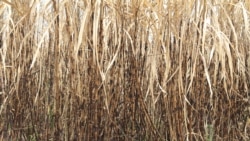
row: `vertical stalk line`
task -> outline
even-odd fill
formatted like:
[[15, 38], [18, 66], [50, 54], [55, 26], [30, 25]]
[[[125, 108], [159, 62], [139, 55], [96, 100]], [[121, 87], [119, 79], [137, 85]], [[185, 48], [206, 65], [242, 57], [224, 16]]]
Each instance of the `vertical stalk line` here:
[[135, 7], [138, 6], [135, 4], [133, 8], [135, 8], [134, 11], [135, 9], [134, 26], [134, 33], [131, 33], [134, 35], [133, 39], [133, 46], [132, 45], [129, 47], [130, 53], [130, 61], [129, 59], [130, 64], [130, 68], [131, 74], [129, 82], [129, 83], [133, 84], [131, 86], [131, 92], [130, 90], [131, 95], [130, 100], [131, 100], [132, 110], [132, 131], [137, 133], [138, 132], [135, 126], [136, 126], [136, 121], [137, 115], [136, 115], [138, 104], [138, 98], [137, 94], [138, 86], [139, 85], [137, 79], [138, 81], [137, 70], [137, 61], [136, 54], [133, 54], [133, 48], [134, 47], [135, 51], [137, 48], [137, 37], [138, 25], [137, 16], [139, 8]]
[[[71, 140], [70, 137], [70, 133], [71, 133], [75, 130], [72, 130], [72, 124], [70, 124], [71, 122], [75, 123], [75, 120], [68, 120], [71, 119], [72, 107], [71, 109], [70, 105], [73, 95], [71, 97], [71, 87], [72, 77], [68, 74], [64, 72], [62, 73], [66, 75], [67, 76], [63, 77], [62, 81], [67, 81], [64, 79], [69, 79], [69, 82], [66, 82], [65, 86], [63, 86], [67, 89], [65, 89], [66, 93], [65, 100], [65, 104], [63, 110], [64, 115], [63, 118], [66, 121], [62, 124], [64, 124], [64, 129], [63, 131], [65, 132], [64, 139], [66, 141]], [[68, 43], [64, 45], [64, 49], [66, 49], [66, 47], [69, 47], [69, 49], [64, 51], [64, 54], [66, 54], [64, 60], [66, 65], [66, 69], [68, 69], [67, 65], [68, 66], [72, 66], [70, 64], [73, 57], [72, 55], [74, 51], [73, 42], [73, 40], [71, 36], [72, 28], [72, 23], [70, 22], [71, 16], [70, 18], [70, 13], [72, 13], [72, 10], [69, 4], [67, 2], [64, 7], [65, 11], [66, 19], [66, 30], [65, 34], [67, 34], [62, 38], [68, 38]], [[69, 62], [68, 60], [69, 58]]]
[[99, 56], [98, 51], [100, 46], [98, 43], [99, 36], [98, 35], [99, 16], [98, 12], [98, 0], [93, 0], [93, 4], [92, 7], [94, 10], [93, 15], [93, 19], [92, 28], [91, 26], [93, 32], [92, 36], [93, 44], [93, 63], [92, 76], [94, 78], [92, 84], [92, 91], [91, 95], [93, 95], [93, 103], [91, 103], [93, 106], [92, 111], [94, 114], [93, 113], [92, 124], [92, 140], [98, 140], [98, 105], [100, 101], [99, 100], [98, 88], [100, 83], [98, 75], [99, 69], [98, 71], [99, 60]]
[[53, 0], [53, 6], [55, 13], [56, 18], [55, 21], [55, 33], [54, 50], [54, 67], [55, 67], [53, 75], [53, 87], [54, 103], [55, 125], [54, 134], [55, 140], [59, 140], [59, 115], [60, 113], [59, 108], [60, 104], [59, 89], [59, 59], [60, 55], [59, 38], [59, 24], [60, 20], [59, 15], [59, 0]]
[[[184, 55], [183, 42], [183, 38], [185, 27], [185, 21], [184, 21], [181, 16], [180, 23], [180, 27], [179, 31], [178, 36], [180, 39], [176, 39], [178, 40], [178, 46], [179, 50], [178, 54], [179, 72], [177, 80], [178, 89], [177, 92], [179, 97], [178, 98], [176, 94], [176, 98], [177, 102], [176, 104], [177, 108], [181, 107], [182, 108], [184, 100], [181, 100], [184, 98], [183, 93], [184, 95], [183, 84], [183, 72], [185, 72], [184, 67], [182, 66], [184, 66], [183, 62], [185, 61], [183, 55]], [[182, 127], [183, 117], [181, 112], [177, 111], [176, 117], [174, 118], [178, 119], [182, 119], [180, 120], [176, 120], [177, 127], [176, 128], [176, 133], [181, 132], [182, 134]], [[184, 140], [183, 135], [179, 136], [180, 141], [181, 140]]]
[[95, 9], [99, 6], [94, 6], [98, 3], [97, 2], [96, 0], [92, 0], [91, 3], [91, 9], [93, 9], [90, 14], [91, 16], [89, 23], [89, 31], [90, 29], [89, 37], [93, 37], [91, 38], [90, 38], [93, 44], [89, 44], [92, 48], [92, 52], [90, 52], [88, 64], [88, 75], [93, 79], [89, 79], [89, 100], [88, 119], [88, 140], [98, 140], [98, 129], [99, 131], [98, 122], [98, 105], [100, 101], [99, 92], [99, 88], [101, 83], [100, 80], [98, 73], [99, 73], [98, 66], [98, 53], [97, 53], [99, 45], [97, 40], [98, 38], [98, 24], [94, 22], [98, 22], [99, 24], [99, 19], [95, 12], [99, 9]]

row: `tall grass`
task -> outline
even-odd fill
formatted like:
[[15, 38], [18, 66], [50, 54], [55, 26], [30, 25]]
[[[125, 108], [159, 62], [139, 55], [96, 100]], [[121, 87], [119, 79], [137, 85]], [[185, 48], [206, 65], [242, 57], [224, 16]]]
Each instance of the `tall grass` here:
[[126, 0], [71, 0], [38, 0], [34, 1], [26, 0], [1, 0], [0, 5], [0, 104], [0, 140], [128, 140], [249, 140], [247, 132], [249, 112], [249, 93], [250, 81], [249, 17], [250, 3], [234, 0]]

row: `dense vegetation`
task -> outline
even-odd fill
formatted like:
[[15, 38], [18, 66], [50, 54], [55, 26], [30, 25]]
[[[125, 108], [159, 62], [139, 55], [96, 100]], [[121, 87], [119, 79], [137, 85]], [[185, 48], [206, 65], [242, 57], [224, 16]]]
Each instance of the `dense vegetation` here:
[[160, 140], [182, 141], [187, 140], [207, 141], [218, 140], [249, 140], [250, 126], [250, 100], [249, 96], [250, 80], [250, 44], [249, 18], [250, 2], [238, 0], [0, 0], [0, 7], [0, 124], [0, 140], [84, 140], [111, 140], [116, 141], [131, 140], [135, 141]]

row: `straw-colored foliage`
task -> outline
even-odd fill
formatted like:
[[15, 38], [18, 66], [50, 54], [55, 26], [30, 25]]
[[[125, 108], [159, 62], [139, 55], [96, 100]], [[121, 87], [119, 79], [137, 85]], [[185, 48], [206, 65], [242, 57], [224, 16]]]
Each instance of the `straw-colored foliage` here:
[[200, 140], [249, 140], [249, 121], [250, 53], [249, 45], [250, 23], [249, 18], [250, 2], [241, 0], [0, 0], [0, 136], [0, 140], [135, 140]]

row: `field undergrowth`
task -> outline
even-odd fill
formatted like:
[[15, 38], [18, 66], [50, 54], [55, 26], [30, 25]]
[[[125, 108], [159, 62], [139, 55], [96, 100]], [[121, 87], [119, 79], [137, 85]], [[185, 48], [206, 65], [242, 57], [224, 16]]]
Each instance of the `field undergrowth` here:
[[249, 19], [250, 2], [241, 0], [70, 0], [0, 0], [0, 140], [28, 140], [32, 141], [43, 140], [62, 140], [69, 141], [73, 140], [138, 141], [213, 141], [250, 140], [250, 47], [250, 23]]

